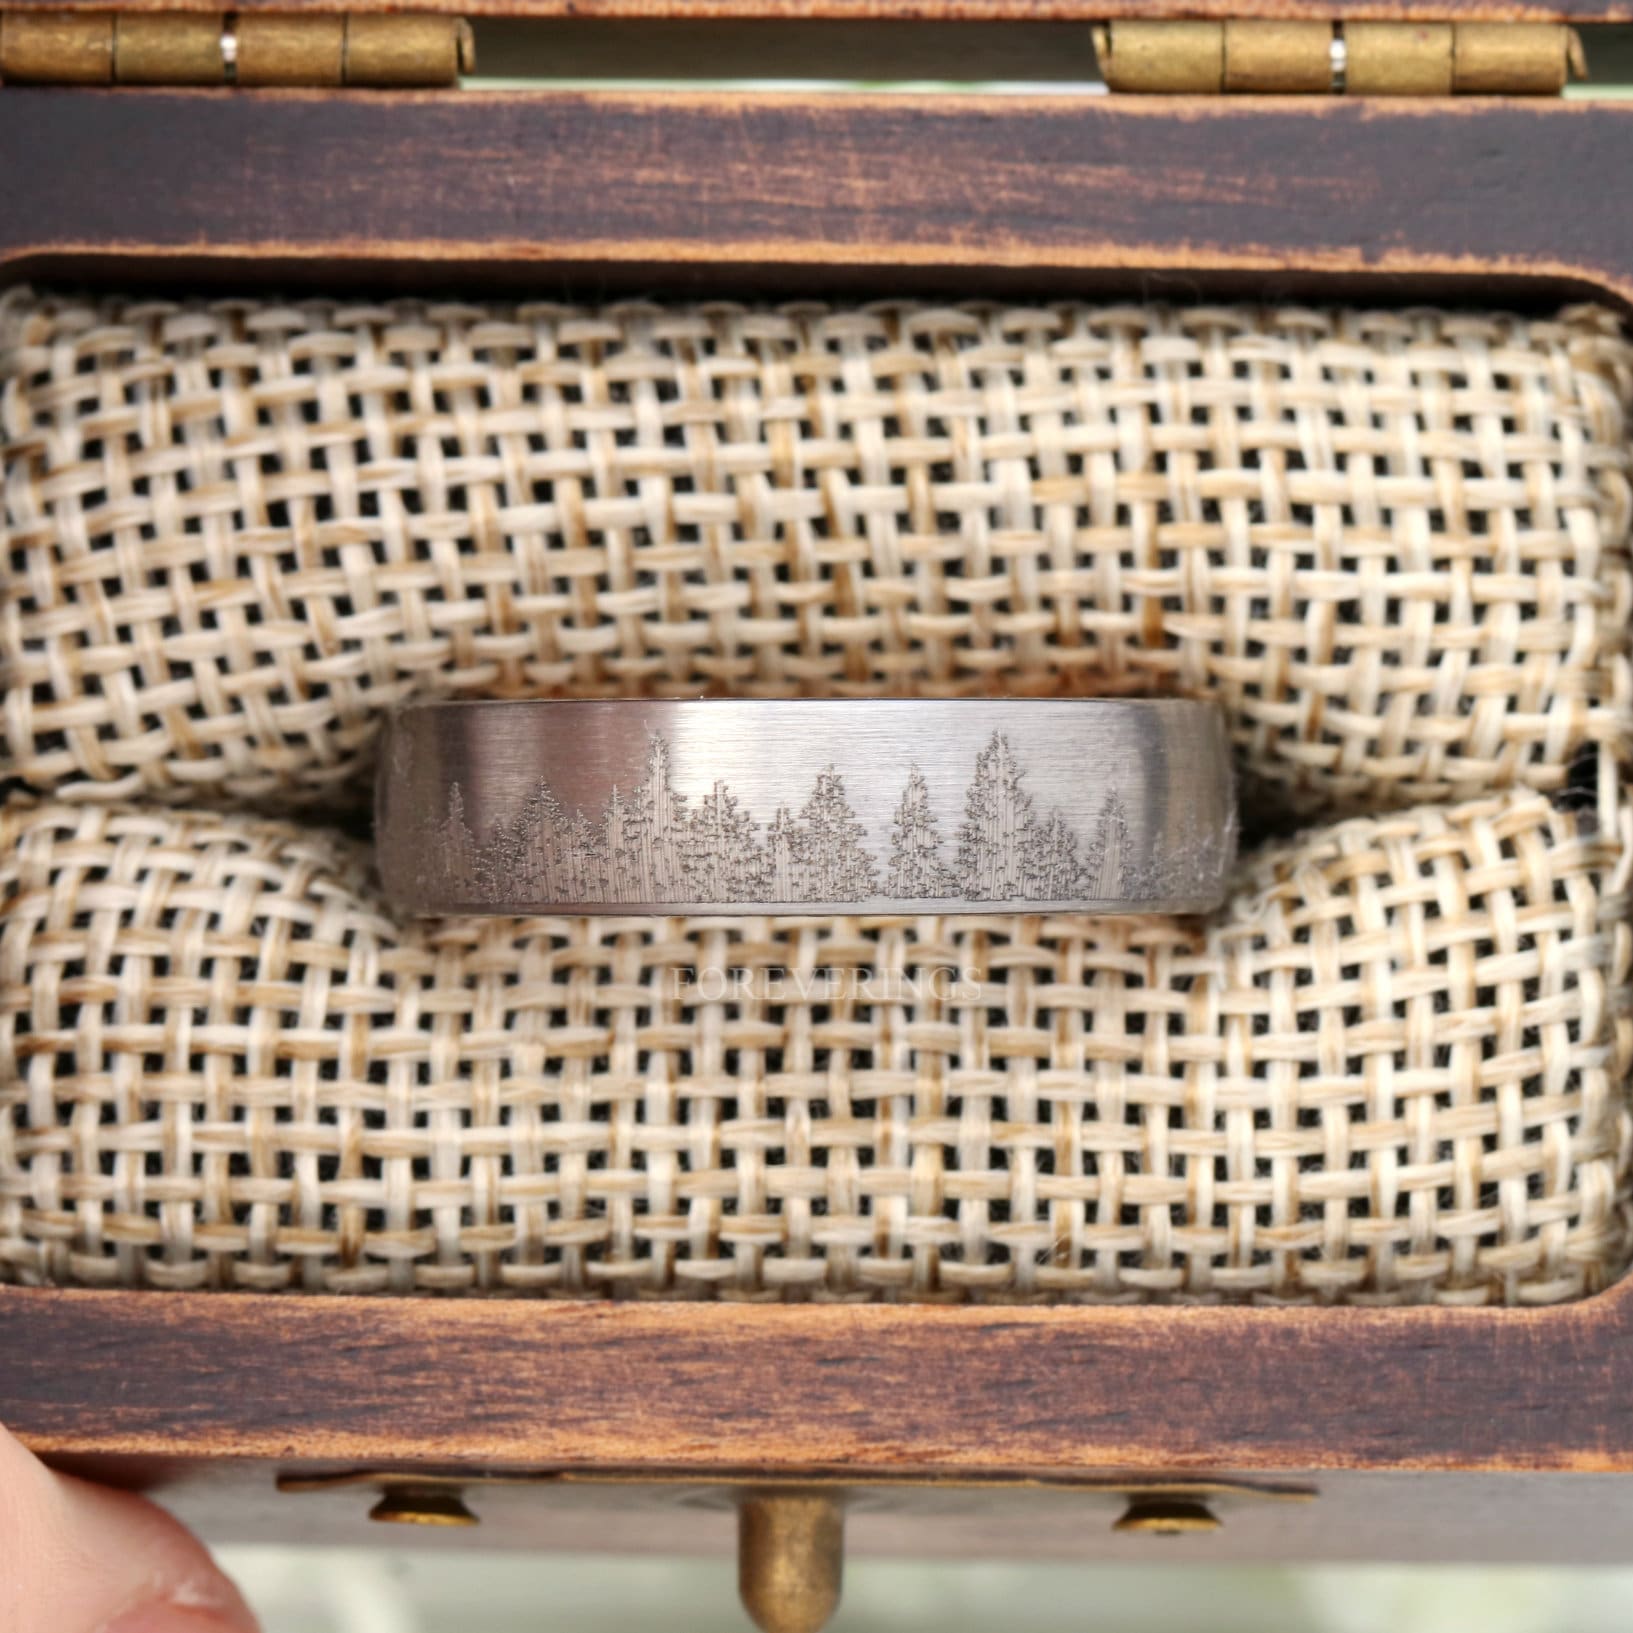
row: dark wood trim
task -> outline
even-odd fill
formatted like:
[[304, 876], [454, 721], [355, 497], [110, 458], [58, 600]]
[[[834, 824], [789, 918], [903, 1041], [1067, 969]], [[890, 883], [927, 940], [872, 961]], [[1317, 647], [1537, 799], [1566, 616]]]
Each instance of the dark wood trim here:
[[[1215, 103], [1073, 99], [88, 92], [0, 91], [0, 278], [40, 274], [181, 284], [320, 280], [596, 294], [608, 288], [1234, 290], [1555, 299], [1582, 290], [1633, 303], [1633, 105], [1481, 102], [1432, 106], [1250, 100]], [[283, 1468], [340, 1464], [896, 1470], [1633, 1470], [1633, 1283], [1586, 1303], [1547, 1311], [790, 1308], [375, 1300], [0, 1289], [0, 1420], [55, 1458], [265, 1459]]]
[[693, 285], [810, 288], [871, 281], [877, 287], [1143, 289], [1152, 278], [1181, 295], [1234, 279], [1273, 299], [1307, 292], [1315, 279], [1341, 280], [1380, 296], [1523, 282], [1633, 296], [1633, 104], [1500, 101], [1412, 104], [1288, 99], [1174, 100], [1162, 98], [519, 93], [149, 92], [10, 88], [0, 94], [0, 263], [14, 279], [43, 265], [80, 276], [258, 280], [304, 265], [317, 275], [467, 289], [478, 267], [543, 294]]
[[1633, 1473], [1633, 1282], [1596, 1300], [1546, 1311], [805, 1307], [391, 1299], [0, 1289], [0, 1421], [47, 1454], [255, 1458], [376, 1466], [418, 1461], [452, 1467], [842, 1468], [855, 1476], [892, 1471], [1537, 1470]]

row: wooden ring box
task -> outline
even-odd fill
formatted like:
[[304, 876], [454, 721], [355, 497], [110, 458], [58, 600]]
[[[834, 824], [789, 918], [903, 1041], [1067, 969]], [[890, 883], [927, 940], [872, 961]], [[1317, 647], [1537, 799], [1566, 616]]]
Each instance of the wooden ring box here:
[[[1633, 1472], [1633, 1282], [1579, 1304], [1527, 1309], [935, 1308], [363, 1299], [0, 1288], [0, 1421], [59, 1467], [151, 1491], [213, 1538], [356, 1540], [381, 1488], [407, 1518], [447, 1518], [450, 1486], [483, 1518], [483, 1545], [708, 1545], [736, 1490], [845, 1489], [861, 1546], [1142, 1558], [1146, 1526], [1113, 1529], [1126, 1497], [1208, 1505], [1224, 1532], [1180, 1535], [1162, 1558], [1620, 1559], [1626, 1545], [1611, 1496]], [[1543, 304], [1581, 296], [1633, 309], [1633, 103], [1544, 100], [363, 90], [7, 87], [0, 91], [0, 277], [168, 287], [434, 287], [502, 291], [1101, 293]], [[921, 14], [889, 0], [709, 0], [710, 16]], [[1089, 0], [944, 0], [944, 17], [1103, 19]], [[637, 0], [508, 0], [511, 13], [649, 14]], [[1553, 0], [1526, 13], [1587, 24], [1633, 16], [1621, 0]], [[1413, 20], [1474, 16], [1477, 0], [1405, 0]], [[1274, 5], [1198, 0], [1188, 14], [1244, 16]], [[1308, 2], [1308, 17], [1364, 17], [1366, 4]]]

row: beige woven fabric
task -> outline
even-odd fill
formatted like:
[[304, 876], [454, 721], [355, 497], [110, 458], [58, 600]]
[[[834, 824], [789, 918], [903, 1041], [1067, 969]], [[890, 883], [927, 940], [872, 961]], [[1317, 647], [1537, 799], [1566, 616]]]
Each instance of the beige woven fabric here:
[[1596, 810], [1577, 816], [1530, 792], [1352, 822], [1269, 854], [1210, 929], [1159, 919], [448, 920], [397, 926], [371, 893], [362, 851], [321, 832], [234, 816], [15, 802], [0, 813], [0, 1276], [156, 1287], [817, 1298], [1554, 1302], [1602, 1288], [1626, 1264], [1630, 1063], [1629, 814], [1607, 775]]
[[1303, 809], [1374, 809], [1516, 786], [1556, 790], [1584, 746], [1626, 746], [1632, 350], [1609, 314], [1576, 308], [1550, 320], [1437, 312], [1052, 307], [672, 308], [75, 300], [22, 293], [0, 305], [0, 432], [11, 589], [0, 608], [5, 749], [31, 785], [70, 797], [313, 805], [358, 787], [385, 707], [412, 694], [1179, 692], [1224, 700], [1244, 767]]
[[[80, 301], [23, 293], [0, 300], [0, 680], [8, 770], [45, 794], [0, 806], [0, 1279], [166, 1287], [748, 1298], [1546, 1303], [1593, 1293], [1627, 1266], [1633, 1115], [1633, 816], [1629, 810], [1633, 350], [1610, 317], [1129, 307], [605, 308]], [[1290, 806], [1372, 813], [1264, 852], [1212, 924], [1086, 918], [395, 921], [375, 896], [366, 850], [321, 830], [215, 812], [230, 803], [332, 809], [358, 794], [385, 708], [409, 695], [1177, 691], [1224, 701], [1244, 769]]]

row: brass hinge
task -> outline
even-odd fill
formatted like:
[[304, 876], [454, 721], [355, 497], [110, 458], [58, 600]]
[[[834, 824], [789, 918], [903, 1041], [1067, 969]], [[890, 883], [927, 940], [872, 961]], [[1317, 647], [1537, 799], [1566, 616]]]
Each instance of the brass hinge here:
[[1586, 72], [1576, 31], [1564, 25], [1516, 23], [1436, 23], [1233, 20], [1222, 22], [1116, 21], [1096, 28], [1095, 43], [1103, 76], [1113, 92], [1180, 94], [1342, 94], [1370, 96], [1559, 95], [1571, 77]]
[[463, 19], [441, 15], [111, 12], [25, 10], [0, 13], [0, 84], [207, 86], [417, 87], [451, 85], [474, 67], [471, 29]]

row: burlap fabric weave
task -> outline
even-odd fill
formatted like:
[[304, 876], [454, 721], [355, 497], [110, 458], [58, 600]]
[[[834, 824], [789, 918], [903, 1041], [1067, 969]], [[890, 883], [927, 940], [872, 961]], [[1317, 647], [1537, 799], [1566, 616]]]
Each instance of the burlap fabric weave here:
[[374, 896], [361, 849], [324, 832], [233, 816], [69, 805], [13, 806], [1, 820], [0, 1262], [20, 1278], [178, 1287], [920, 1298], [1214, 1296], [1464, 1302], [1568, 1299], [1603, 1285], [1625, 1258], [1630, 1062], [1627, 812], [1608, 833], [1532, 793], [1352, 822], [1264, 858], [1210, 929], [1159, 918], [447, 920], [397, 924]]
[[[22, 784], [0, 813], [0, 1278], [162, 1287], [760, 1298], [1557, 1302], [1606, 1286], [1629, 1258], [1633, 818], [1627, 805], [1631, 350], [1609, 317], [1122, 308], [606, 309], [78, 302], [17, 295], [0, 314], [0, 425], [8, 577], [0, 603], [7, 769]], [[324, 829], [225, 808], [339, 809], [361, 787], [384, 706], [405, 696], [695, 692], [1179, 691], [1223, 700], [1243, 764], [1282, 804], [1362, 815], [1261, 849], [1212, 923], [1077, 918], [397, 921], [375, 894], [365, 848]]]
[[1519, 786], [1557, 790], [1579, 751], [1626, 728], [1631, 353], [1610, 315], [1578, 308], [1554, 320], [1440, 313], [1120, 307], [792, 309], [79, 302], [22, 295], [0, 305], [0, 428], [11, 583], [0, 618], [6, 752], [33, 786], [140, 800], [321, 804], [367, 776], [384, 709], [413, 695], [1175, 692], [1224, 701], [1244, 770], [1302, 808], [1359, 811]]

